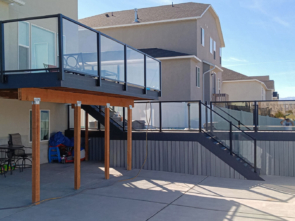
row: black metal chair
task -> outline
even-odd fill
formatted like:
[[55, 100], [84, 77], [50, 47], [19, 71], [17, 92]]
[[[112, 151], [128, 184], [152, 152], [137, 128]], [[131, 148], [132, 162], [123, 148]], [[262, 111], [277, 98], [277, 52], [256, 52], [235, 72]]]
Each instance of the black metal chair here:
[[6, 156], [6, 152], [2, 151], [0, 151], [0, 175], [4, 175], [4, 177], [6, 177], [5, 164], [6, 164], [8, 160], [9, 159], [4, 156]]
[[[18, 164], [19, 169], [20, 167], [20, 172], [23, 171], [24, 168], [27, 168], [32, 166], [32, 153], [27, 153], [25, 149], [32, 149], [29, 147], [23, 147], [23, 148], [15, 150], [14, 153], [15, 164], [17, 164], [21, 159], [21, 165]], [[12, 145], [19, 145], [23, 146], [21, 139], [21, 135], [18, 133], [16, 134], [9, 134], [9, 141], [10, 141]], [[31, 165], [26, 164], [26, 160], [30, 161], [31, 163]]]

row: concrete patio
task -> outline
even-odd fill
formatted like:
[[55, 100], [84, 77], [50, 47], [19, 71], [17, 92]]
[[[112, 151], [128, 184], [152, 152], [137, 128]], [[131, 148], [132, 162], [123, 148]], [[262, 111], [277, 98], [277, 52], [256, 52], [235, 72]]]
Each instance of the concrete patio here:
[[[151, 220], [247, 220], [295, 220], [295, 178], [268, 176], [264, 178], [266, 182], [189, 175], [166, 172], [150, 171], [143, 170], [139, 176], [132, 180], [124, 180], [135, 176], [139, 170], [128, 171], [121, 168], [114, 168], [110, 169], [111, 180], [104, 180], [103, 164], [88, 162], [81, 162], [81, 190], [74, 191], [74, 164], [47, 164], [41, 165], [41, 200], [56, 197], [66, 196], [63, 198], [44, 202], [37, 206], [4, 210], [0, 210], [0, 220], [40, 220], [44, 221], [51, 220], [57, 221], [62, 220]], [[13, 175], [7, 174], [6, 178], [0, 175], [0, 208], [9, 207], [16, 207], [31, 204], [31, 170], [27, 169], [21, 173], [16, 169]]]

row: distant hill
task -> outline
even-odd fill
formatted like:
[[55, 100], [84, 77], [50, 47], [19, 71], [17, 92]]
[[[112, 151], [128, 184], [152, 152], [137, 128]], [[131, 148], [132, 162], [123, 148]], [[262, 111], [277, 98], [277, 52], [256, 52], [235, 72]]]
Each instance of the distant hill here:
[[280, 98], [280, 100], [295, 100], [295, 97], [287, 97], [285, 98]]

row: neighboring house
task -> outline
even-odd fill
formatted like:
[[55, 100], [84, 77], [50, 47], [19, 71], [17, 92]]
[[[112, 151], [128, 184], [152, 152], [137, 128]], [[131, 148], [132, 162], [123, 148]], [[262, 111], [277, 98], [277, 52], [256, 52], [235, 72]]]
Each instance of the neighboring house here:
[[[6, 70], [15, 70], [35, 68], [44, 68], [43, 63], [47, 61], [53, 65], [57, 64], [58, 60], [56, 56], [57, 44], [57, 18], [52, 19], [37, 20], [26, 22], [26, 21], [4, 24], [5, 36], [4, 40], [5, 46], [5, 60]], [[0, 21], [28, 17], [41, 16], [61, 13], [73, 19], [77, 20], [78, 16], [78, 0], [52, 0], [48, 1], [32, 0], [0, 0]], [[32, 146], [31, 109], [31, 102], [6, 99], [0, 99], [1, 106], [0, 111], [0, 144], [7, 143], [8, 134], [15, 133], [20, 133], [22, 137], [22, 141], [25, 146]], [[52, 133], [67, 130], [67, 106], [63, 104], [41, 102], [42, 127], [41, 138], [41, 163], [46, 163], [48, 160], [47, 152], [48, 148], [48, 142], [49, 138]]]
[[247, 76], [229, 69], [223, 67], [223, 72], [222, 93], [229, 95], [228, 96], [228, 101], [240, 101], [263, 100], [275, 100], [279, 99], [279, 96], [275, 89], [274, 81], [269, 79], [269, 76]]
[[162, 96], [159, 100], [201, 100], [210, 101], [213, 94], [221, 92], [222, 73], [221, 64], [222, 56], [221, 49], [225, 46], [219, 18], [211, 5], [190, 2], [181, 4], [170, 5], [132, 10], [110, 12], [82, 19], [79, 21], [85, 24], [147, 53], [157, 58], [162, 61]]

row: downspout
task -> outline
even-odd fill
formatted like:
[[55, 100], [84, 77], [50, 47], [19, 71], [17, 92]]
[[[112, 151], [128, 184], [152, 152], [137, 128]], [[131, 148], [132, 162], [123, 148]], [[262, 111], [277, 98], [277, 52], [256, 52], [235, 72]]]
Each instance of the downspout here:
[[211, 72], [211, 71], [215, 69], [216, 66], [207, 62], [202, 61], [205, 63], [210, 64], [208, 65], [213, 66], [213, 68], [203, 73], [203, 80], [202, 78], [203, 84], [203, 102], [205, 102], [205, 88], [204, 90], [205, 82], [205, 76], [206, 74]]

